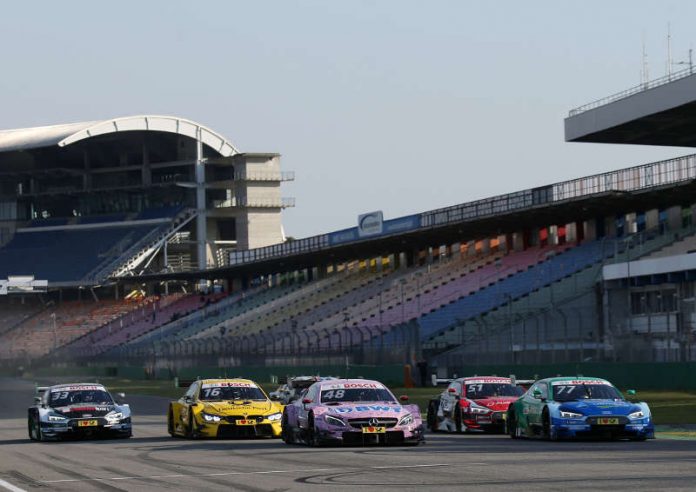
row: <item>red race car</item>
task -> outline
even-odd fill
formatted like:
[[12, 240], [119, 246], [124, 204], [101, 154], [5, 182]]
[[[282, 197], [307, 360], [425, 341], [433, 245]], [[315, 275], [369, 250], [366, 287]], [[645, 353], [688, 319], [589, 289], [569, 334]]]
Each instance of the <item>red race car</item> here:
[[427, 413], [427, 420], [428, 428], [433, 432], [467, 432], [473, 430], [478, 430], [496, 432], [504, 432], [508, 407], [524, 393], [523, 385], [528, 381], [515, 381], [511, 378], [492, 376], [474, 376], [455, 379], [451, 381], [446, 389], [437, 398], [430, 400]]

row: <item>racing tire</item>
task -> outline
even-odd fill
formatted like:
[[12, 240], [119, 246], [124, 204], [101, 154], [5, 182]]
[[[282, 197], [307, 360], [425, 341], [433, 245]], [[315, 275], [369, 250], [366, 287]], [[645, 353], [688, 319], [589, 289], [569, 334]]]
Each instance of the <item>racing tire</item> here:
[[461, 408], [457, 402], [457, 404], [454, 414], [455, 430], [456, 433], [462, 433], [463, 429], [462, 428], [462, 417]]
[[282, 417], [281, 424], [281, 438], [285, 444], [291, 445], [296, 443], [294, 437], [294, 430], [289, 427], [288, 421], [287, 414], [288, 413], [284, 412]]
[[317, 435], [314, 423], [314, 415], [310, 413], [308, 421], [307, 442], [308, 446], [313, 447], [321, 447], [323, 443], [322, 442]]
[[175, 431], [173, 415], [173, 411], [171, 407], [171, 405], [168, 412], [167, 425], [167, 430], [171, 437], [177, 437]]
[[189, 408], [188, 421], [186, 429], [186, 437], [190, 439], [194, 439], [198, 437], [195, 433], [194, 428], [194, 418], [193, 411]]
[[547, 408], [545, 408], [542, 415], [542, 434], [544, 439], [551, 441], [557, 441], [557, 436], [555, 430], [551, 426], [551, 422], [550, 424], [551, 419]]
[[428, 405], [427, 416], [427, 426], [430, 431], [434, 433], [439, 431], [437, 424], [437, 405], [435, 401], [431, 400]]
[[42, 441], [43, 437], [41, 431], [40, 422], [36, 420], [35, 416], [28, 417], [28, 430], [29, 438], [34, 441]]
[[506, 421], [507, 432], [509, 436], [513, 439], [519, 439], [516, 417], [515, 412], [511, 410], [508, 414], [508, 417]]

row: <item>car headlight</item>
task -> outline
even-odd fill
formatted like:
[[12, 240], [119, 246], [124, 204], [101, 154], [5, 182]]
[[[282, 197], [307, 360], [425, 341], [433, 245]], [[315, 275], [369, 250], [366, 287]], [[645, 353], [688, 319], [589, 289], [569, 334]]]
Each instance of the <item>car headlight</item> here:
[[266, 416], [266, 419], [270, 421], [277, 421], [281, 420], [282, 416], [282, 413], [276, 413]]
[[63, 416], [57, 415], [48, 415], [48, 421], [51, 422], [63, 422], [67, 420], [67, 418]]
[[404, 416], [399, 420], [398, 425], [401, 426], [412, 424], [414, 420], [413, 415], [409, 413]]
[[641, 419], [646, 417], [645, 412], [644, 412], [641, 410], [632, 413], [628, 415], [629, 419]]
[[206, 422], [218, 422], [221, 420], [221, 416], [215, 415], [205, 413], [201, 413], [201, 415]]
[[337, 426], [341, 426], [341, 427], [345, 426], [345, 423], [340, 419], [339, 418], [328, 415], [324, 416], [326, 422], [331, 425]]
[[471, 404], [469, 407], [469, 412], [473, 414], [479, 414], [479, 415], [483, 414], [487, 414], [491, 412], [491, 410], [487, 408], [475, 404]]
[[120, 412], [114, 412], [110, 413], [105, 416], [106, 420], [110, 422], [111, 423], [120, 421], [123, 417], [123, 414]]
[[578, 413], [574, 412], [561, 410], [560, 412], [560, 416], [561, 418], [572, 419], [579, 419], [583, 417], [583, 414]]

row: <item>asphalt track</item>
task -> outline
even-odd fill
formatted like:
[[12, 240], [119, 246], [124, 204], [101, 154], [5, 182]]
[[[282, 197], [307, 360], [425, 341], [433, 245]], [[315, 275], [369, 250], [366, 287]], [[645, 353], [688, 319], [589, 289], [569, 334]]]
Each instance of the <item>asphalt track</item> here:
[[413, 448], [312, 448], [285, 445], [280, 440], [196, 441], [170, 438], [166, 433], [165, 411], [167, 400], [159, 397], [129, 397], [134, 414], [134, 437], [129, 440], [110, 440], [37, 443], [27, 440], [26, 408], [32, 401], [33, 385], [23, 380], [0, 379], [0, 490], [120, 491], [125, 490], [232, 490], [249, 491], [294, 490], [431, 490], [476, 488], [483, 490], [692, 490], [696, 487], [696, 441], [658, 440], [643, 442], [550, 442], [511, 440], [505, 436], [428, 434], [426, 445]]

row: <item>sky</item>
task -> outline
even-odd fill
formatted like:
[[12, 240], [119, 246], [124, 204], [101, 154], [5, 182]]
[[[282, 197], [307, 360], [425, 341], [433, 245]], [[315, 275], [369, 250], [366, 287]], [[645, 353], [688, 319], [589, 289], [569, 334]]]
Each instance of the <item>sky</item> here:
[[671, 28], [673, 61], [685, 61], [695, 40], [691, 23], [696, 16], [696, 1], [585, 0], [581, 2], [533, 1], [247, 1], [120, 0], [115, 2], [47, 1], [4, 2], [0, 19], [0, 130], [144, 114], [176, 115], [197, 121], [224, 135], [243, 152], [280, 152], [282, 169], [296, 172], [296, 180], [283, 186], [283, 196], [296, 197], [296, 206], [282, 213], [286, 235], [300, 238], [353, 226], [359, 214], [381, 209], [386, 219], [690, 153], [691, 149], [564, 142], [563, 121], [570, 109], [639, 84], [645, 44], [650, 79], [666, 74], [668, 23]]

